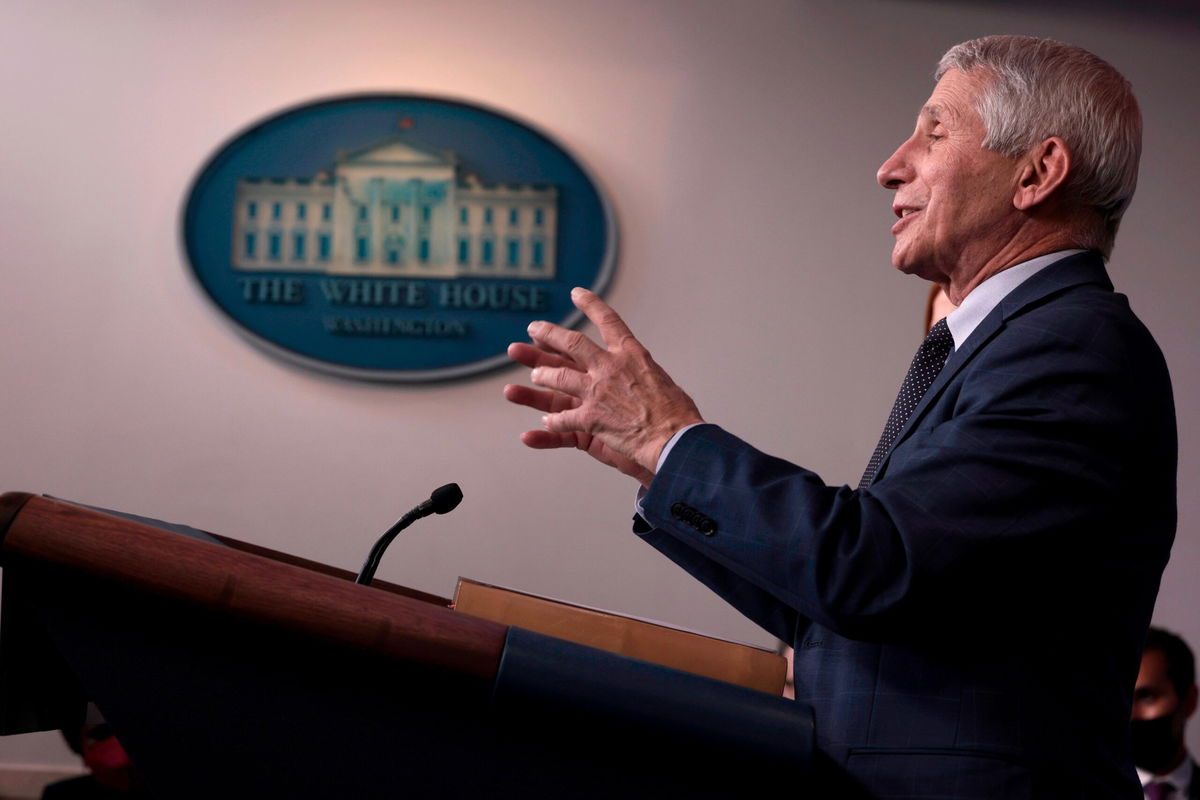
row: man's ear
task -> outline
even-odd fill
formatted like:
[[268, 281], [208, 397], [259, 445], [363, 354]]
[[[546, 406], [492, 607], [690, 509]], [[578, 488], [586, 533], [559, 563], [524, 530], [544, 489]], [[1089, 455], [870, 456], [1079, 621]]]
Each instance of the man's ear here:
[[1072, 164], [1072, 156], [1064, 141], [1058, 137], [1049, 137], [1033, 148], [1022, 160], [1022, 167], [1013, 200], [1014, 206], [1020, 210], [1028, 210], [1045, 201], [1065, 182]]
[[1189, 718], [1196, 712], [1198, 697], [1198, 691], [1195, 683], [1189, 689], [1184, 700], [1184, 714], [1185, 718]]

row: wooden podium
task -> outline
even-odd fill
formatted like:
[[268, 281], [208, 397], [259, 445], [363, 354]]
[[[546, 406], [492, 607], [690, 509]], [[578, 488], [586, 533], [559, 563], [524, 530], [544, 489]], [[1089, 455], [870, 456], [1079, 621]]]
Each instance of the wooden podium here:
[[28, 494], [0, 495], [0, 564], [4, 576], [0, 626], [0, 735], [78, 725], [87, 699], [98, 705], [156, 796], [167, 798], [580, 797], [720, 797], [797, 785], [811, 774], [814, 755], [811, 711], [800, 703], [454, 612], [446, 599], [389, 584], [355, 585], [351, 573], [223, 537]]

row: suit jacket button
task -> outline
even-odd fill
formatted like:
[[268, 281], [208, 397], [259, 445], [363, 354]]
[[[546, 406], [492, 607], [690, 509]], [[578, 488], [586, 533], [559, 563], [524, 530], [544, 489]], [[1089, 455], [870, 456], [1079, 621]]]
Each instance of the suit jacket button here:
[[715, 535], [717, 528], [715, 521], [708, 517], [703, 517], [697, 526], [699, 531], [706, 536], [711, 536]]

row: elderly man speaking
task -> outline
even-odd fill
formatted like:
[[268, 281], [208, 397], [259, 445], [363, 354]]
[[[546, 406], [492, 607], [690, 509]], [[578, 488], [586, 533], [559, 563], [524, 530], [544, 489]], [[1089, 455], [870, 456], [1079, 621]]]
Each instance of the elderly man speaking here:
[[1136, 184], [1142, 121], [1129, 84], [1113, 67], [1085, 50], [1054, 41], [1017, 36], [990, 36], [956, 45], [941, 58], [932, 95], [918, 113], [915, 130], [880, 167], [877, 181], [892, 193], [895, 268], [940, 284], [959, 307], [932, 329], [914, 359], [858, 488], [831, 486], [803, 467], [769, 456], [702, 418], [691, 398], [658, 366], [614, 311], [587, 290], [574, 290], [574, 302], [598, 328], [604, 344], [543, 321], [530, 325], [531, 344], [513, 344], [509, 356], [529, 368], [536, 388], [508, 385], [506, 399], [544, 412], [543, 427], [521, 437], [530, 448], [578, 448], [642, 482], [634, 531], [771, 633], [795, 643], [796, 696], [814, 707], [818, 742], [825, 754], [873, 796], [947, 798], [1139, 798], [1126, 731], [1139, 654], [1175, 530], [1176, 430], [1169, 376], [1159, 348], [1107, 277], [1105, 263]]

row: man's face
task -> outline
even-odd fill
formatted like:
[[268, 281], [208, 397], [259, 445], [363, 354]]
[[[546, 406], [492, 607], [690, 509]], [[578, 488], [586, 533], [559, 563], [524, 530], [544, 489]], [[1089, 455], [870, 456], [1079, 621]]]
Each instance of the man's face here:
[[1169, 678], [1167, 661], [1164, 651], [1157, 649], [1149, 649], [1144, 652], [1134, 691], [1131, 719], [1134, 723], [1135, 760], [1140, 767], [1163, 775], [1180, 764], [1184, 755], [1184, 730], [1188, 717], [1196, 710], [1197, 698], [1196, 686], [1191, 687], [1186, 696], [1181, 697]]
[[952, 279], [964, 283], [995, 259], [1014, 235], [1021, 216], [1012, 203], [1018, 179], [1018, 161], [981, 148], [986, 127], [975, 108], [975, 99], [985, 77], [950, 70], [941, 78], [918, 117], [915, 131], [879, 169], [877, 179], [883, 187], [894, 190], [893, 211], [900, 218], [891, 229], [895, 238], [892, 260], [895, 267], [906, 273], [941, 282]]

